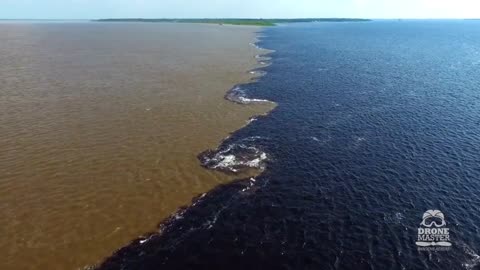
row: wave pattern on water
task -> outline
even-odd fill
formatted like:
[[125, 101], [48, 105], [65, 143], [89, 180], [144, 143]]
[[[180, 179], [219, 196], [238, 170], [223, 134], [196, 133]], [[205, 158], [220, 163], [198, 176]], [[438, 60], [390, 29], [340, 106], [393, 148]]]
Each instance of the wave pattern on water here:
[[235, 87], [228, 91], [226, 95], [225, 94], [225, 99], [236, 103], [243, 104], [261, 103], [270, 102], [270, 101], [263, 99], [248, 98], [245, 91], [242, 87], [238, 86], [235, 86]]
[[[466, 21], [406, 22], [380, 21], [363, 24], [300, 24], [270, 28], [260, 45], [277, 50], [272, 55], [274, 64], [266, 68], [268, 74], [255, 83], [241, 86], [245, 93], [254, 94], [255, 98], [276, 101], [279, 105], [269, 116], [261, 118], [235, 133], [222, 144], [216, 153], [228, 154], [228, 147], [253, 140], [252, 146], [268, 154], [268, 167], [260, 176], [217, 187], [184, 211], [181, 219], [167, 220], [168, 229], [156, 234], [143, 244], [136, 242], [120, 250], [98, 269], [388, 269], [479, 269], [480, 229], [479, 200], [480, 128], [478, 117], [480, 109], [479, 75], [476, 63], [480, 41], [480, 22]], [[429, 209], [439, 209], [444, 213], [451, 236], [452, 248], [447, 252], [419, 251], [415, 243], [423, 212]]]
[[265, 162], [268, 158], [267, 154], [254, 146], [249, 146], [245, 144], [230, 144], [225, 146], [225, 145], [214, 151], [208, 150], [199, 155], [199, 159], [202, 165], [207, 168], [226, 172], [237, 173], [243, 170], [252, 169], [256, 169], [262, 172], [265, 168]]

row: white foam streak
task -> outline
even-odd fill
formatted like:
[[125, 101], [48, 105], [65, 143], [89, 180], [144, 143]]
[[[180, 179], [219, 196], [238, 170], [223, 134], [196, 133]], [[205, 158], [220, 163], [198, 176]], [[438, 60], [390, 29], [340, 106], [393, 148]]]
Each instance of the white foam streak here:
[[205, 161], [207, 164], [211, 164], [209, 168], [220, 170], [230, 171], [231, 172], [236, 173], [240, 170], [245, 168], [249, 168], [263, 170], [265, 166], [265, 162], [268, 158], [268, 155], [260, 150], [253, 146], [247, 146], [243, 144], [230, 144], [226, 149], [219, 151]]

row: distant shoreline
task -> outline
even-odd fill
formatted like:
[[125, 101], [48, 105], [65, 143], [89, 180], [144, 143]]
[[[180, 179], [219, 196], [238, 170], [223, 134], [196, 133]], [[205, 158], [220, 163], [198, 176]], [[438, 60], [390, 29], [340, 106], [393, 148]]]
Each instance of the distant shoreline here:
[[274, 26], [280, 23], [288, 23], [311, 22], [361, 22], [372, 21], [369, 19], [347, 18], [316, 18], [294, 19], [207, 19], [209, 18], [201, 19], [156, 19], [134, 18], [111, 18], [105, 19], [92, 20], [98, 22], [142, 22], [155, 23], [162, 22], [185, 23], [201, 23], [216, 24], [241, 25], [264, 26]]

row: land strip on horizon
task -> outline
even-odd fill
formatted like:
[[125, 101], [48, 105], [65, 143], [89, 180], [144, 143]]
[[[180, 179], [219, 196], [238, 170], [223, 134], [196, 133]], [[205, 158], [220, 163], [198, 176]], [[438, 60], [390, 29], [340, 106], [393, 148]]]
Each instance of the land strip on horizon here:
[[223, 18], [213, 19], [208, 18], [202, 19], [157, 19], [135, 18], [111, 18], [109, 19], [99, 19], [93, 21], [102, 22], [165, 22], [188, 23], [204, 23], [217, 24], [240, 25], [267, 26], [274, 26], [279, 23], [287, 23], [310, 22], [359, 22], [370, 21], [370, 19], [348, 18], [315, 18], [293, 19], [221, 19]]

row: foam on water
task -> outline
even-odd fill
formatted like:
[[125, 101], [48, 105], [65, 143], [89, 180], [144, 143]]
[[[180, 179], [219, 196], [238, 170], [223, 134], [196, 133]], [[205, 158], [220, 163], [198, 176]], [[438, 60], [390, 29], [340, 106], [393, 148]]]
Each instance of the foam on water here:
[[480, 255], [479, 255], [470, 247], [466, 244], [465, 243], [461, 243], [460, 246], [464, 248], [463, 249], [468, 258], [462, 265], [465, 269], [470, 270], [476, 269], [477, 266], [480, 265]]
[[[164, 269], [416, 269], [479, 269], [480, 226], [478, 188], [480, 156], [478, 115], [480, 94], [476, 91], [479, 78], [478, 69], [471, 66], [472, 55], [463, 49], [463, 44], [479, 47], [480, 37], [479, 22], [374, 22], [363, 24], [313, 24], [271, 28], [265, 46], [277, 49], [274, 65], [267, 68], [268, 74], [254, 84], [243, 85], [233, 96], [247, 98], [255, 96], [277, 102], [279, 106], [268, 116], [236, 132], [217, 149], [199, 157], [204, 165], [230, 173], [242, 171], [235, 164], [269, 167], [254, 180], [244, 179], [215, 188], [171, 225], [169, 230], [142, 245], [129, 245], [107, 260], [103, 269], [157, 269], [159, 264]], [[448, 252], [419, 251], [415, 243], [422, 215], [428, 209], [439, 209], [444, 213], [451, 233], [452, 247]], [[461, 64], [461, 69], [453, 74], [448, 66]]]
[[256, 55], [255, 58], [259, 61], [271, 61], [272, 59], [271, 57], [264, 55]]
[[266, 153], [254, 146], [250, 146], [240, 143], [232, 143], [234, 144], [225, 145], [216, 150], [207, 150], [199, 155], [199, 159], [202, 165], [203, 166], [210, 169], [231, 173], [238, 173], [250, 169], [254, 169], [264, 171], [268, 157]]
[[250, 74], [255, 75], [255, 78], [258, 79], [260, 77], [262, 77], [266, 75], [268, 73], [266, 72], [265, 71], [256, 69], [257, 70], [253, 70], [249, 71]]
[[259, 50], [263, 50], [263, 48], [262, 48], [255, 43], [249, 43], [250, 45]]
[[252, 123], [254, 123], [252, 122], [259, 120], [255, 117], [252, 117], [248, 120], [247, 120], [246, 124], [248, 125]]
[[243, 104], [261, 103], [270, 102], [270, 101], [263, 99], [248, 98], [246, 94], [244, 88], [243, 90], [240, 86], [236, 86], [229, 90], [225, 96], [225, 99], [236, 103]]

